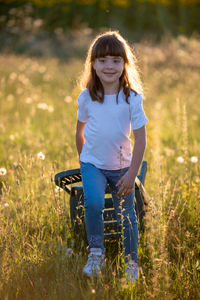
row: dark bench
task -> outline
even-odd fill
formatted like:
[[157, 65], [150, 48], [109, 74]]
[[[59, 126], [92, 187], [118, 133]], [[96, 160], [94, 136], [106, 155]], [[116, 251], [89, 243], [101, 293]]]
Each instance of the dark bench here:
[[[55, 181], [56, 185], [64, 190], [70, 194], [70, 214], [72, 227], [75, 233], [77, 234], [81, 232], [84, 226], [84, 199], [83, 188], [81, 184], [82, 180], [80, 169], [73, 169], [61, 172], [55, 175]], [[140, 230], [144, 230], [144, 224], [145, 208], [148, 204], [149, 198], [144, 188], [145, 181], [147, 169], [147, 162], [143, 161], [140, 172], [135, 181], [135, 206]], [[104, 219], [104, 234], [105, 240], [110, 238], [115, 239], [121, 235], [120, 228], [117, 222], [115, 212], [113, 205], [113, 200], [111, 194], [111, 190], [108, 184], [105, 193], [105, 207], [103, 215]], [[79, 185], [76, 184], [79, 183]]]

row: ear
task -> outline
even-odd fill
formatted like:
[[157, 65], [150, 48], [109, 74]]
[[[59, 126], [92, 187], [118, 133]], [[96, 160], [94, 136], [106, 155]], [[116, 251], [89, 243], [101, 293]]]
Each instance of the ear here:
[[92, 62], [92, 66], [95, 71], [96, 71], [96, 66], [95, 62], [96, 61]]

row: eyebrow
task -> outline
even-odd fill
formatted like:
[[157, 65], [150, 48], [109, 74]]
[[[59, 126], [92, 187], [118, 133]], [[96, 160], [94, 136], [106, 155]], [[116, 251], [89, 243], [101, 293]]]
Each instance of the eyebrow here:
[[104, 55], [106, 56], [98, 57], [99, 59], [109, 57], [113, 59], [124, 59], [120, 56], [116, 56]]

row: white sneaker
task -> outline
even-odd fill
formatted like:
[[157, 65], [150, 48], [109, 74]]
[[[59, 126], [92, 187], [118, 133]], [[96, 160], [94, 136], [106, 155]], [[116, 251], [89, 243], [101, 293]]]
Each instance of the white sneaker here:
[[89, 277], [96, 276], [97, 276], [100, 274], [101, 270], [104, 266], [104, 260], [105, 256], [102, 251], [102, 249], [98, 248], [91, 248], [90, 250], [90, 254], [89, 254], [87, 263], [83, 269], [83, 274]]
[[125, 272], [126, 276], [126, 279], [130, 282], [135, 283], [137, 281], [139, 274], [139, 268], [137, 263], [132, 260], [128, 262]]

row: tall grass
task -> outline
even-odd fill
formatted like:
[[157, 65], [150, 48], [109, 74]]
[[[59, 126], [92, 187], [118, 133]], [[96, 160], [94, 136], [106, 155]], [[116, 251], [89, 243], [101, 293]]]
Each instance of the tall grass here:
[[106, 269], [98, 280], [86, 280], [82, 275], [82, 269], [87, 259], [85, 243], [81, 241], [77, 247], [70, 223], [68, 195], [55, 187], [53, 180], [55, 173], [67, 169], [79, 167], [74, 138], [77, 109], [76, 99], [79, 92], [75, 81], [82, 68], [82, 61], [74, 58], [65, 63], [52, 59], [39, 59], [20, 56], [4, 55], [0, 56], [0, 168], [5, 168], [7, 173], [0, 176], [0, 289], [1, 299], [160, 299], [198, 299], [200, 295], [200, 262], [199, 258], [200, 246], [200, 176], [199, 160], [200, 156], [199, 115], [199, 72], [200, 68], [198, 51], [200, 44], [197, 39], [180, 37], [175, 40], [165, 40], [158, 45], [145, 41], [136, 46], [144, 76], [146, 91], [146, 98], [144, 105], [149, 121], [147, 126], [148, 142], [145, 158], [148, 162], [146, 189], [150, 195], [151, 199], [146, 216], [144, 233], [140, 233], [139, 260], [141, 268], [141, 277], [136, 285], [128, 285], [124, 279], [121, 262], [121, 250], [117, 245], [109, 246], [106, 261]]

